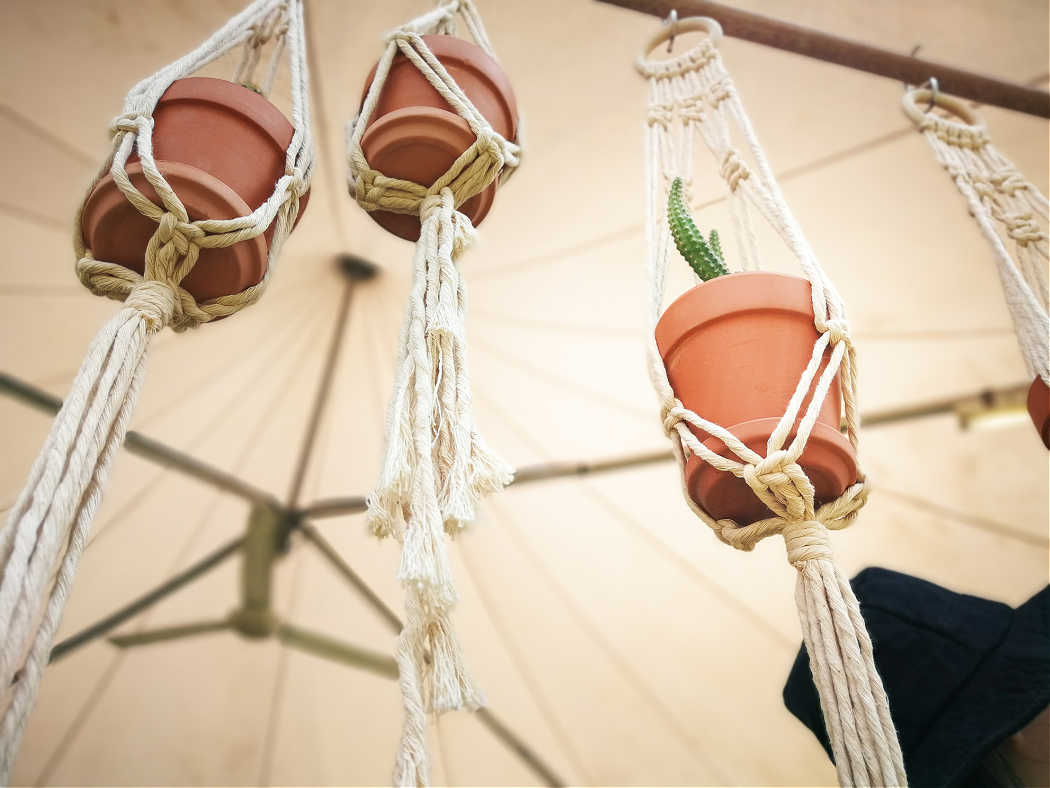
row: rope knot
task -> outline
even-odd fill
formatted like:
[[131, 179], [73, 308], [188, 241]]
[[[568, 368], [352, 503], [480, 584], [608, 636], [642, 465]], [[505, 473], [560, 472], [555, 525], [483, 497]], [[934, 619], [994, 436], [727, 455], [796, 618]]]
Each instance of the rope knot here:
[[705, 108], [702, 100], [698, 97], [692, 97], [682, 101], [679, 105], [679, 114], [683, 121], [694, 123], [698, 125], [703, 122], [705, 113]]
[[649, 107], [647, 121], [649, 126], [658, 125], [665, 129], [669, 127], [674, 118], [673, 105], [665, 103], [654, 104]]
[[125, 302], [127, 306], [134, 309], [145, 319], [149, 333], [157, 333], [172, 322], [179, 299], [173, 288], [166, 283], [153, 280], [143, 280], [132, 286]]
[[819, 520], [810, 519], [785, 523], [782, 532], [787, 553], [788, 562], [797, 569], [801, 569], [802, 563], [812, 560], [831, 559], [832, 555], [825, 526]]
[[152, 115], [135, 112], [129, 112], [121, 115], [113, 119], [110, 124], [109, 131], [111, 137], [119, 134], [126, 133], [138, 134], [139, 129], [139, 120], [145, 120], [150, 126], [154, 125]]
[[677, 425], [682, 419], [682, 415], [684, 412], [684, 407], [680, 400], [672, 397], [672, 398], [665, 400], [661, 407], [661, 420], [665, 434], [669, 437], [673, 437]]
[[444, 188], [438, 194], [429, 194], [422, 198], [419, 210], [420, 220], [424, 222], [437, 211], [441, 210], [446, 200], [446, 192], [448, 196], [447, 199], [451, 201], [452, 197], [451, 192], [448, 188]]
[[742, 180], [746, 179], [750, 176], [750, 172], [746, 164], [740, 157], [735, 150], [731, 149], [726, 152], [721, 164], [720, 173], [723, 178], [727, 183], [731, 191], [735, 192]]
[[1021, 246], [1025, 246], [1030, 243], [1045, 240], [1047, 237], [1035, 220], [1031, 210], [1021, 213], [1004, 213], [1002, 218], [1007, 234]]
[[845, 319], [837, 318], [828, 320], [825, 322], [825, 331], [828, 335], [830, 345], [833, 346], [843, 341], [849, 341], [850, 337], [848, 323]]
[[186, 255], [190, 250], [191, 246], [197, 246], [205, 236], [205, 232], [191, 222], [183, 222], [174, 214], [166, 211], [160, 218], [155, 235], [159, 243], [165, 245], [171, 244], [179, 256]]
[[755, 464], [746, 463], [740, 471], [740, 475], [756, 494], [769, 508], [782, 517], [794, 521], [813, 516], [815, 491], [812, 484], [799, 464], [788, 455], [787, 451], [782, 449], [772, 452]]

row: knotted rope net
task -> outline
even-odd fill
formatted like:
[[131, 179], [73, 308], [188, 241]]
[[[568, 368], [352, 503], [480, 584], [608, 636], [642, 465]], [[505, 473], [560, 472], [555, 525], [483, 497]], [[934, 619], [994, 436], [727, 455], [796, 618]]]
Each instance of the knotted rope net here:
[[[257, 0], [193, 51], [137, 84], [126, 97], [123, 113], [112, 123], [112, 151], [91, 186], [109, 173], [127, 200], [142, 214], [158, 224], [145, 251], [144, 271], [141, 275], [117, 263], [97, 260], [84, 243], [79, 212], [75, 220], [74, 241], [78, 279], [93, 293], [125, 302], [124, 307], [104, 326], [92, 344], [0, 536], [0, 689], [0, 782], [6, 783], [22, 734], [108, 474], [115, 450], [123, 441], [143, 379], [150, 339], [167, 325], [179, 332], [236, 312], [260, 299], [298, 213], [300, 197], [308, 190], [313, 164], [302, 0]], [[291, 80], [293, 138], [286, 151], [286, 168], [268, 199], [248, 215], [226, 220], [190, 220], [183, 202], [167, 182], [152, 155], [153, 110], [171, 82], [187, 76], [241, 45], [245, 50], [236, 79], [248, 82], [259, 62], [261, 47], [276, 38], [273, 57], [263, 80], [264, 92], [272, 86], [282, 52], [287, 49]], [[262, 234], [273, 223], [274, 230], [266, 275], [260, 283], [234, 294], [198, 303], [180, 284], [197, 262], [200, 249], [225, 247]], [[125, 168], [132, 153], [138, 153], [144, 176], [160, 198], [157, 205], [134, 187]]]
[[[945, 168], [966, 200], [971, 214], [992, 248], [1007, 304], [1011, 314], [1020, 348], [1030, 374], [1050, 386], [1050, 318], [1048, 314], [1048, 262], [1050, 255], [1048, 240], [1048, 199], [992, 143], [983, 120], [963, 102], [953, 97], [922, 88], [909, 91], [902, 98], [902, 108], [928, 142], [940, 164]], [[919, 107], [930, 102], [955, 116], [947, 117]]]
[[[377, 486], [368, 499], [368, 524], [375, 536], [396, 538], [403, 545], [399, 576], [405, 595], [405, 623], [398, 643], [397, 656], [405, 717], [394, 773], [397, 785], [424, 785], [427, 781], [426, 714], [481, 706], [484, 698], [467, 671], [450, 616], [456, 600], [445, 536], [454, 537], [474, 519], [478, 498], [508, 484], [514, 471], [490, 450], [474, 425], [465, 343], [466, 291], [455, 262], [476, 236], [470, 219], [457, 209], [498, 179], [508, 179], [520, 162], [520, 146], [496, 132], [425, 43], [423, 34], [454, 34], [458, 17], [479, 47], [496, 57], [472, 0], [456, 0], [443, 4], [391, 32], [359, 115], [348, 127], [349, 189], [362, 208], [420, 216], [421, 232], [415, 250], [413, 283], [400, 338], [394, 387], [387, 414], [385, 455]], [[431, 186], [390, 177], [374, 169], [366, 159], [360, 143], [397, 55], [405, 56], [470, 127], [476, 139]]]
[[[778, 533], [784, 537], [788, 561], [799, 571], [795, 595], [801, 627], [842, 785], [905, 785], [906, 779], [900, 747], [859, 605], [845, 576], [834, 562], [827, 532], [849, 526], [866, 500], [870, 488], [864, 474], [837, 499], [816, 507], [814, 488], [799, 461], [826, 397], [837, 375], [842, 391], [847, 437], [855, 449], [858, 445], [857, 362], [842, 299], [826, 276], [782, 194], [717, 47], [722, 30], [714, 19], [685, 19], [653, 38], [636, 65], [649, 84], [646, 134], [648, 267], [650, 283], [650, 329], [647, 351], [649, 373], [661, 404], [662, 421], [680, 466], [691, 456], [743, 479], [775, 516], [744, 525], [729, 519], [715, 519], [693, 501], [683, 483], [683, 494], [693, 512], [726, 544], [749, 551], [762, 539]], [[816, 339], [811, 357], [762, 457], [725, 428], [686, 408], [675, 396], [655, 342], [655, 328], [663, 309], [666, 272], [673, 244], [664, 209], [670, 184], [679, 177], [687, 187], [692, 183], [693, 147], [697, 137], [709, 148], [727, 185], [727, 196], [744, 270], [755, 270], [761, 264], [752, 210], [768, 223], [794, 255], [811, 287]], [[694, 48], [667, 60], [651, 59], [648, 53], [671, 34], [688, 31], [708, 33]], [[724, 457], [705, 446], [689, 426], [722, 440], [734, 458]], [[744, 140], [745, 151], [735, 148], [735, 137]], [[823, 372], [818, 371], [827, 351], [830, 357]], [[811, 390], [809, 405], [801, 410]]]

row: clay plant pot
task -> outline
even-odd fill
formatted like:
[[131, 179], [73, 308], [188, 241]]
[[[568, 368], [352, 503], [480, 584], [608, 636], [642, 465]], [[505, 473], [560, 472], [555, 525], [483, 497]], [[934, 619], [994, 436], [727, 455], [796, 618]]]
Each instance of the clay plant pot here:
[[[391, 177], [408, 180], [426, 186], [432, 185], [475, 140], [474, 132], [437, 91], [410, 60], [400, 54], [395, 57], [361, 141], [362, 150], [371, 167]], [[479, 111], [499, 134], [510, 140], [517, 139], [517, 103], [508, 78], [497, 62], [479, 46], [465, 40], [445, 35], [427, 35], [423, 40]], [[420, 235], [420, 222], [417, 216], [375, 210], [370, 216], [391, 233], [415, 242]], [[484, 219], [492, 205], [497, 186], [495, 182], [458, 208], [477, 226]], [[372, 84], [376, 71], [374, 66], [366, 81], [362, 102]]]
[[[672, 303], [656, 325], [656, 341], [673, 390], [685, 406], [704, 418], [726, 428], [753, 450], [765, 457], [767, 441], [782, 416], [810, 358], [818, 335], [814, 326], [810, 283], [803, 278], [762, 272], [746, 272], [723, 276], [696, 286]], [[836, 378], [822, 405], [819, 416], [799, 462], [816, 488], [816, 505], [835, 499], [858, 478], [856, 451], [840, 431], [840, 386]], [[694, 456], [690, 457], [683, 472], [691, 498], [716, 519], [730, 518], [744, 525], [773, 515], [741, 478], [716, 469]], [[694, 433], [708, 448], [731, 459], [737, 459], [720, 440], [694, 428]], [[813, 393], [803, 403], [804, 414]], [[831, 354], [826, 352], [822, 372]]]
[[1050, 390], [1040, 376], [1036, 376], [1029, 390], [1027, 401], [1027, 408], [1032, 420], [1046, 447], [1050, 450]]
[[[293, 136], [293, 126], [271, 102], [246, 87], [221, 79], [194, 77], [173, 81], [154, 109], [153, 153], [158, 167], [184, 204], [190, 219], [231, 219], [250, 213], [269, 198], [278, 179], [285, 173], [285, 152]], [[158, 225], [140, 214], [124, 197], [109, 174], [97, 183], [85, 202], [82, 220], [84, 242], [97, 259], [116, 262], [142, 274], [146, 245]], [[262, 280], [274, 229], [272, 225], [263, 234], [222, 249], [202, 249], [197, 263], [181, 284], [199, 301], [234, 294]], [[137, 155], [132, 155], [125, 168], [133, 184], [147, 197], [160, 205], [157, 195], [145, 178]], [[304, 212], [309, 195], [303, 195], [297, 220]]]

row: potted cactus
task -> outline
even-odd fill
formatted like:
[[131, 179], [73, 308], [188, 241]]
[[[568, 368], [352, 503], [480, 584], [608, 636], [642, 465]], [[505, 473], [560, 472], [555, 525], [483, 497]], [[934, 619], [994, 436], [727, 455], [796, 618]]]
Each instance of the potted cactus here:
[[[475, 142], [475, 134], [467, 123], [408, 58], [399, 53], [393, 61], [361, 141], [361, 149], [371, 168], [390, 176], [430, 187]], [[422, 40], [494, 130], [506, 139], [515, 141], [518, 128], [518, 116], [515, 96], [508, 77], [498, 62], [480, 46], [452, 35], [422, 35]], [[369, 213], [373, 219], [394, 234], [413, 242], [419, 238], [420, 222], [417, 216], [377, 210]], [[499, 179], [458, 208], [477, 226], [485, 217], [491, 207]], [[378, 62], [366, 79], [361, 103], [369, 92], [378, 68]]]
[[[291, 124], [276, 106], [250, 87], [216, 78], [192, 77], [175, 80], [162, 95], [153, 112], [152, 148], [159, 169], [184, 205], [191, 220], [237, 218], [251, 213], [269, 198], [278, 179], [285, 173], [285, 154], [294, 132]], [[80, 220], [85, 244], [96, 259], [113, 262], [142, 273], [146, 246], [158, 226], [127, 201], [111, 174], [102, 178], [87, 196]], [[180, 284], [199, 301], [234, 294], [260, 282], [265, 274], [273, 225], [264, 233], [223, 248], [202, 249], [196, 265]], [[161, 204], [156, 192], [146, 180], [137, 153], [128, 158], [126, 172], [133, 185], [155, 204]], [[309, 195], [303, 195], [297, 219], [302, 216]]]
[[[809, 281], [799, 277], [756, 271], [729, 274], [716, 230], [705, 237], [693, 221], [684, 198], [681, 180], [676, 178], [668, 193], [668, 221], [677, 250], [702, 280], [669, 306], [656, 325], [656, 340], [672, 389], [685, 406], [704, 418], [726, 428], [750, 448], [765, 456], [768, 440], [784, 412], [809, 361], [817, 338]], [[834, 381], [799, 462], [814, 485], [817, 504], [835, 499], [858, 478], [855, 450], [840, 431], [841, 410], [839, 382]], [[744, 525], [773, 515], [741, 478], [719, 471], [693, 455], [683, 470], [691, 498], [716, 519], [730, 518]], [[710, 449], [729, 458], [737, 459], [720, 440], [692, 427], [697, 437]]]

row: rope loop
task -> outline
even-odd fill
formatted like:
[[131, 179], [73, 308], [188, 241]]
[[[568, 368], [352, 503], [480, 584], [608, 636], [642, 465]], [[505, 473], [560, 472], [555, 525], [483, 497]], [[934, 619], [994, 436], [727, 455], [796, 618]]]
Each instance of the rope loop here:
[[145, 122], [151, 129], [154, 123], [152, 115], [136, 112], [122, 113], [111, 121], [109, 128], [109, 133], [112, 138], [126, 133], [137, 134], [140, 130], [140, 122]]

